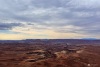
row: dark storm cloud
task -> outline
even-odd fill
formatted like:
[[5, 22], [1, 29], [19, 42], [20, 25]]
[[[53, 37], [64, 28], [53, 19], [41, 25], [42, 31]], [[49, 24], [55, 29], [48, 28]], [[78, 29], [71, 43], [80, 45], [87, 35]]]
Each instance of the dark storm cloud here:
[[20, 26], [23, 24], [17, 23], [0, 23], [0, 30], [10, 30], [15, 27]]
[[[100, 16], [100, 1], [98, 0], [80, 0], [82, 1], [78, 0], [0, 0], [0, 18], [1, 22], [6, 19], [7, 20], [12, 21], [10, 22], [14, 23], [13, 20], [16, 21], [18, 21], [20, 23], [24, 23], [28, 24], [25, 26], [29, 25], [29, 23], [35, 24], [35, 28], [44, 30], [46, 29], [50, 29], [58, 32], [67, 33], [81, 33], [86, 34], [86, 33], [90, 34], [92, 33], [97, 34], [95, 33], [100, 33], [100, 18], [99, 20]], [[8, 23], [7, 25], [2, 23], [0, 23], [0, 29], [6, 29], [13, 28], [17, 25], [15, 24], [10, 24]], [[18, 24], [17, 26], [19, 26]]]

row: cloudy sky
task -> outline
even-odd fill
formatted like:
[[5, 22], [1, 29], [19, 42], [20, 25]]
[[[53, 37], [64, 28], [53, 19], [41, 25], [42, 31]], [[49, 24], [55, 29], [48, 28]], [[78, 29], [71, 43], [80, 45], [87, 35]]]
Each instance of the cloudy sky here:
[[3, 40], [7, 39], [5, 40], [11, 39], [9, 40], [16, 39], [40, 39], [38, 38], [42, 39], [46, 38], [47, 39], [55, 39], [59, 38], [63, 39], [67, 38], [75, 38], [73, 39], [80, 38], [100, 38], [99, 33], [100, 35], [100, 1], [98, 0], [0, 0], [0, 39]]

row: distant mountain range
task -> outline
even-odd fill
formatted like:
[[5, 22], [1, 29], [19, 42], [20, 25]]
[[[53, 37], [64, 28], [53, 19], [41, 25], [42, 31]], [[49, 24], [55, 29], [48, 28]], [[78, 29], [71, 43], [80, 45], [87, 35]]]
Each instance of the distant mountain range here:
[[100, 44], [100, 40], [98, 39], [27, 39], [25, 40], [0, 40], [0, 43], [50, 43], [48, 44], [53, 43], [54, 44], [65, 43], [74, 45], [79, 44], [85, 45], [86, 44], [98, 44], [99, 45]]
[[81, 38], [84, 40], [98, 40], [100, 39], [92, 38]]

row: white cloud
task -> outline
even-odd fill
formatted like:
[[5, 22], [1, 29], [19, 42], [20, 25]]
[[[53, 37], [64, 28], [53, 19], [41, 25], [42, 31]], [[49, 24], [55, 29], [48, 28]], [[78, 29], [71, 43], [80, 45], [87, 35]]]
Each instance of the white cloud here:
[[[19, 23], [23, 25], [19, 26], [15, 26], [9, 27], [8, 31], [9, 30], [14, 32], [27, 33], [34, 34], [32, 33], [35, 33], [30, 31], [34, 31], [35, 28], [35, 32], [38, 31], [40, 32], [41, 31], [51, 30], [57, 33], [73, 33], [89, 35], [93, 36], [94, 35], [98, 35], [100, 32], [99, 28], [100, 26], [100, 18], [99, 20], [100, 12], [100, 1], [98, 0], [66, 0], [0, 0], [0, 24], [3, 23]], [[6, 28], [5, 26], [4, 30]], [[36, 32], [35, 34], [37, 34]]]
[[98, 0], [80, 0], [82, 1], [78, 0], [71, 0], [68, 5], [69, 5], [79, 8], [99, 8], [100, 6], [100, 1]]

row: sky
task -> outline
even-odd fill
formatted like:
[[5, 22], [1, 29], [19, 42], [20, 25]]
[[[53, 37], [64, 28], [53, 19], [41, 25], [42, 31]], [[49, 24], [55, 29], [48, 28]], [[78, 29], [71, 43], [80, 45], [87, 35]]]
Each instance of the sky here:
[[29, 39], [70, 39], [91, 38], [95, 38], [99, 39], [100, 38], [99, 33], [100, 35], [100, 0], [0, 0], [0, 40], [12, 40]]

